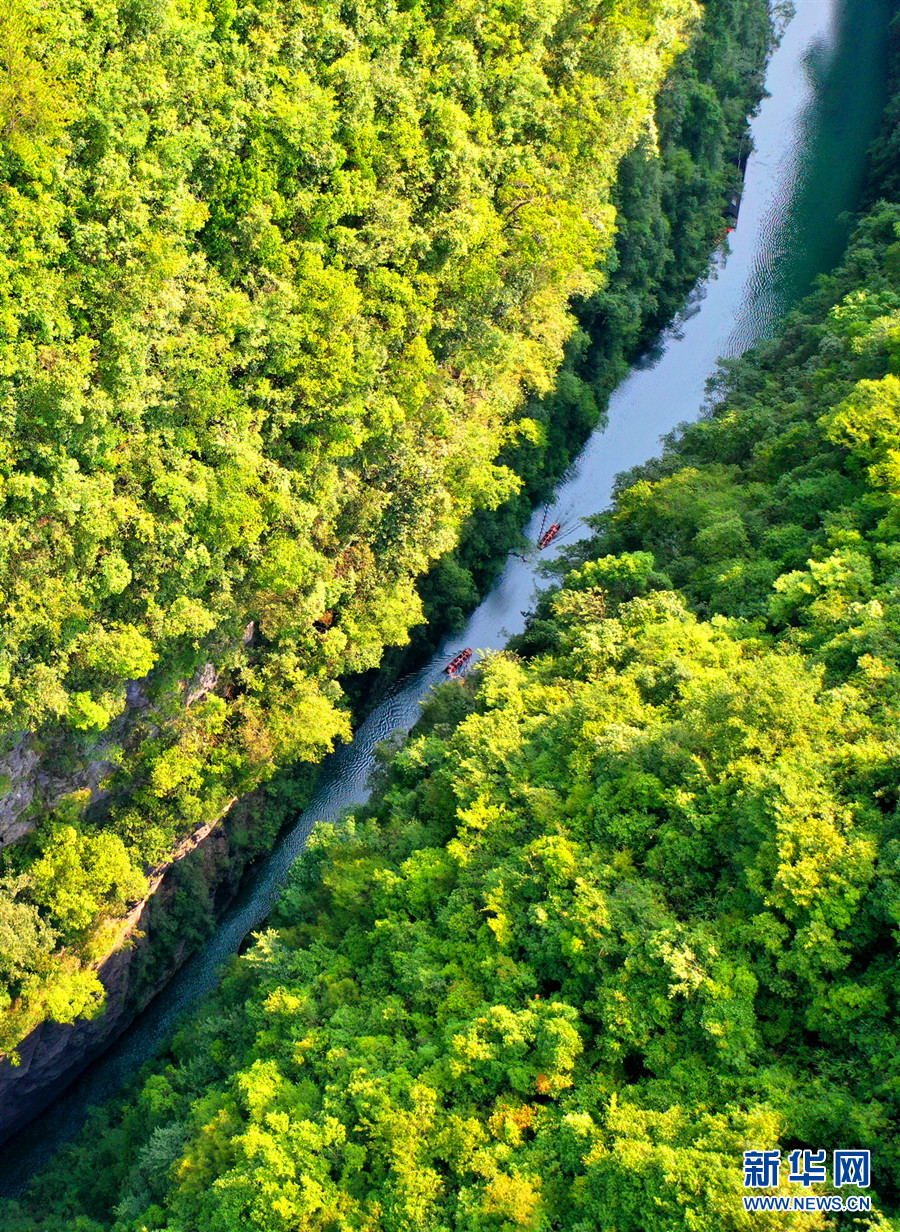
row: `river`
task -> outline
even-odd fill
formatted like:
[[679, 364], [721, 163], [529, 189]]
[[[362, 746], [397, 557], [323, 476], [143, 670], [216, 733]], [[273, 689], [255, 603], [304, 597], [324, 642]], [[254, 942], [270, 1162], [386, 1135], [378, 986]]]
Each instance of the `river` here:
[[552, 506], [536, 511], [527, 531], [533, 541], [554, 520], [563, 525], [557, 544], [524, 560], [514, 556], [463, 632], [453, 636], [421, 670], [397, 683], [361, 726], [353, 742], [327, 759], [313, 800], [270, 855], [256, 868], [205, 948], [192, 958], [128, 1031], [39, 1116], [4, 1145], [0, 1167], [0, 1195], [16, 1195], [31, 1174], [82, 1127], [89, 1107], [114, 1096], [167, 1041], [178, 1018], [216, 985], [221, 966], [264, 921], [313, 825], [365, 800], [375, 745], [396, 731], [409, 729], [419, 716], [421, 699], [441, 680], [444, 663], [459, 649], [468, 645], [480, 652], [498, 648], [524, 627], [525, 613], [534, 606], [539, 564], [579, 533], [580, 519], [608, 505], [615, 476], [658, 453], [661, 436], [700, 413], [718, 356], [733, 356], [770, 334], [777, 319], [810, 288], [814, 276], [831, 268], [840, 257], [850, 227], [845, 213], [856, 208], [863, 183], [866, 148], [874, 137], [886, 97], [886, 52], [891, 0], [796, 0], [796, 12], [768, 66], [767, 95], [752, 126], [755, 149], [749, 161], [739, 219], [727, 251], [717, 256], [710, 275], [693, 291], [680, 318], [662, 337], [652, 355], [633, 369], [611, 398], [606, 426], [597, 430], [559, 488]]

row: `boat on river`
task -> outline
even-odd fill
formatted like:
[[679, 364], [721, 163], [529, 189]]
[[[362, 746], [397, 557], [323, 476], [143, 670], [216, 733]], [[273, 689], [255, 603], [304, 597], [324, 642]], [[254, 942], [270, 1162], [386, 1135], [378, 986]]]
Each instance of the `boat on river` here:
[[735, 190], [730, 194], [728, 203], [723, 213], [726, 221], [727, 231], [729, 232], [733, 231], [737, 224], [740, 208], [742, 193], [740, 190]]
[[546, 547], [556, 538], [560, 531], [562, 525], [558, 522], [555, 522], [540, 536], [537, 542], [538, 549], [542, 549]]
[[723, 213], [726, 223], [727, 232], [733, 231], [737, 224], [743, 192], [748, 160], [753, 147], [752, 139], [748, 133], [742, 137], [740, 146], [735, 159], [735, 164], [740, 176], [740, 184], [730, 192], [726, 206]]
[[451, 661], [443, 668], [444, 672], [450, 676], [455, 676], [468, 662], [471, 659], [473, 652], [471, 648], [466, 648], [455, 655]]

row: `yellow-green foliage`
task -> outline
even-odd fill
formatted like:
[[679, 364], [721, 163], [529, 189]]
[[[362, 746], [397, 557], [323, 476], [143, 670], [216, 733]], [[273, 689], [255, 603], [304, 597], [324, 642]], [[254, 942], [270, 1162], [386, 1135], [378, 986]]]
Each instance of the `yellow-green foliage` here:
[[[111, 1110], [6, 1219], [12, 1232], [132, 1232], [354, 1230], [369, 1232], [539, 1232], [734, 1232], [847, 1226], [822, 1213], [745, 1214], [741, 1152], [759, 1148], [870, 1149], [877, 1211], [862, 1227], [895, 1229], [900, 1167], [897, 1118], [898, 728], [900, 649], [894, 458], [900, 434], [896, 387], [900, 207], [880, 206], [859, 229], [845, 265], [773, 344], [731, 369], [729, 398], [621, 493], [600, 532], [512, 650], [434, 694], [419, 729], [385, 769], [373, 804], [334, 829], [325, 826], [298, 865], [267, 930], [233, 967], [215, 1001], [180, 1032], [171, 1058], [128, 1105]], [[664, 569], [685, 580], [680, 594]]]
[[[92, 4], [6, 0], [0, 23], [0, 723], [12, 739], [34, 732], [47, 769], [64, 776], [93, 755], [111, 764], [106, 817], [123, 875], [98, 876], [96, 837], [76, 818], [69, 852], [84, 899], [64, 904], [45, 875], [50, 831], [10, 855], [13, 903], [38, 904], [47, 927], [76, 946], [135, 889], [135, 871], [166, 858], [176, 838], [294, 759], [317, 759], [350, 729], [336, 677], [369, 668], [422, 617], [414, 579], [449, 546], [473, 508], [495, 505], [516, 488], [516, 475], [497, 461], [524, 394], [548, 389], [572, 326], [568, 298], [591, 289], [614, 230], [610, 193], [620, 158], [648, 122], [656, 88], [696, 12], [691, 0], [434, 4], [279, 0], [125, 0]], [[184, 710], [184, 685], [209, 661], [219, 670], [217, 697]], [[141, 677], [152, 708], [126, 713], [126, 682]], [[12, 980], [8, 995], [33, 1005], [32, 985]], [[16, 1024], [0, 1030], [0, 1048], [17, 1036]]]
[[[71, 63], [66, 85], [79, 104], [64, 130], [43, 138], [39, 122], [28, 153], [5, 148], [2, 313], [5, 668], [0, 713], [12, 726], [68, 716], [71, 696], [86, 693], [112, 717], [124, 706], [123, 682], [204, 642], [227, 656], [250, 619], [312, 679], [372, 664], [385, 641], [401, 638], [415, 609], [410, 581], [451, 539], [464, 513], [509, 491], [510, 478], [492, 464], [523, 388], [546, 389], [571, 326], [566, 299], [591, 285], [590, 270], [609, 240], [612, 220], [608, 197], [617, 162], [646, 119], [664, 59], [672, 53], [687, 5], [539, 6], [453, 8], [433, 18], [419, 5], [396, 8], [289, 3], [181, 7], [138, 3], [66, 10], [55, 21]], [[337, 614], [326, 636], [312, 626], [325, 609]]]

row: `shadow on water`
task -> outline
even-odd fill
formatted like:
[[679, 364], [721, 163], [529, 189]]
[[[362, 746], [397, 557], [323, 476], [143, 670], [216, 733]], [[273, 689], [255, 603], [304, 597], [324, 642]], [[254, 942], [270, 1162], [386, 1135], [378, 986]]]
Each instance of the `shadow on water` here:
[[[764, 239], [738, 327], [728, 340], [726, 354], [739, 354], [758, 337], [769, 335], [778, 319], [808, 291], [816, 276], [839, 262], [846, 244], [865, 180], [867, 148], [874, 136], [887, 101], [888, 27], [892, 13], [890, 0], [847, 0], [833, 7], [829, 20], [809, 43], [797, 66], [808, 88], [808, 101], [798, 114], [794, 135], [783, 155], [792, 181], [790, 195], [775, 201], [762, 223]], [[798, 22], [816, 0], [797, 0]]]
[[[677, 323], [613, 394], [605, 424], [594, 433], [548, 509], [537, 510], [527, 530], [533, 541], [543, 521], [566, 521], [566, 530], [608, 503], [616, 474], [641, 463], [658, 451], [660, 437], [698, 414], [719, 355], [735, 355], [771, 332], [776, 319], [839, 259], [849, 225], [844, 213], [855, 208], [863, 181], [866, 148], [873, 139], [886, 96], [886, 55], [889, 0], [797, 0], [796, 11], [768, 68], [767, 97], [752, 126], [756, 150], [749, 161], [740, 217], [729, 248], [689, 297]], [[555, 544], [545, 552], [513, 558], [462, 632], [417, 673], [394, 686], [359, 729], [353, 743], [327, 758], [314, 798], [297, 823], [251, 875], [205, 948], [191, 959], [119, 1041], [111, 1047], [39, 1116], [3, 1146], [0, 1194], [20, 1193], [30, 1175], [82, 1127], [90, 1107], [115, 1096], [170, 1039], [179, 1018], [217, 985], [223, 963], [240, 948], [248, 933], [263, 923], [314, 825], [365, 799], [376, 743], [416, 722], [422, 698], [442, 679], [442, 666], [460, 647], [498, 648], [524, 625], [524, 613], [533, 607], [539, 564], [554, 555]]]

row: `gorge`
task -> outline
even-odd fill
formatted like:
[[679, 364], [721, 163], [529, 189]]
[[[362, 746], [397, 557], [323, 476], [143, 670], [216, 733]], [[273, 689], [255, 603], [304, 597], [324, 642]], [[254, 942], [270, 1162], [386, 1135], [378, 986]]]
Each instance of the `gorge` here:
[[[678, 324], [664, 336], [659, 349], [631, 374], [611, 400], [606, 427], [596, 432], [548, 509], [539, 509], [527, 531], [533, 541], [546, 521], [561, 521], [561, 539], [541, 560], [570, 545], [582, 517], [599, 512], [608, 501], [614, 475], [646, 460], [656, 451], [659, 438], [699, 411], [718, 356], [738, 354], [771, 331], [777, 318], [808, 289], [813, 275], [828, 271], [839, 256], [849, 228], [839, 217], [857, 206], [863, 182], [866, 148], [875, 133], [884, 103], [889, 6], [877, 0], [842, 4], [815, 1], [801, 4], [771, 62], [767, 84], [769, 94], [752, 126], [756, 149], [749, 162], [738, 227], [730, 238], [730, 254], [716, 262], [713, 277], [698, 288]], [[216, 984], [219, 966], [268, 915], [312, 825], [364, 800], [376, 743], [415, 723], [421, 699], [439, 678], [442, 665], [458, 647], [498, 648], [523, 628], [523, 613], [533, 607], [537, 557], [522, 561], [511, 559], [499, 582], [462, 631], [452, 636], [414, 677], [400, 682], [362, 725], [353, 742], [329, 758], [311, 802], [298, 823], [251, 876], [206, 949], [188, 963], [121, 1040], [57, 1103], [4, 1147], [4, 1171], [7, 1193], [18, 1189], [24, 1178], [79, 1126], [89, 1105], [112, 1095], [167, 1038], [177, 1017]]]

